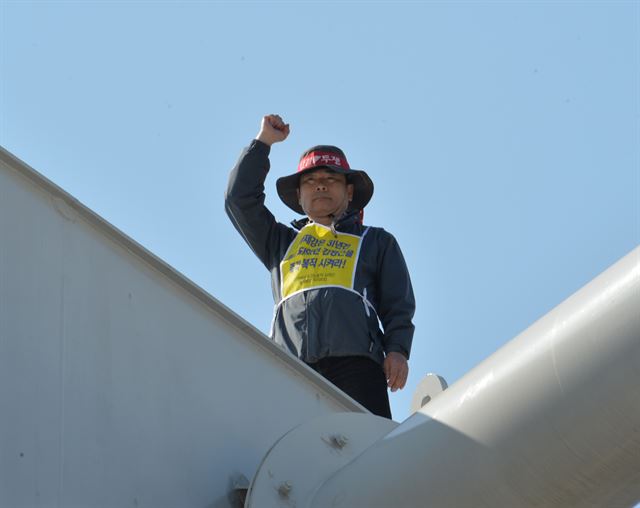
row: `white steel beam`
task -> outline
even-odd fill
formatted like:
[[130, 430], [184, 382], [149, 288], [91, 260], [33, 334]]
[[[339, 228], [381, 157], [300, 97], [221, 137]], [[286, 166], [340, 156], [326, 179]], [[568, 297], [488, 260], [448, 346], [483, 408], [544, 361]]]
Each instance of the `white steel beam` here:
[[433, 399], [399, 426], [387, 430], [374, 415], [331, 415], [300, 426], [282, 437], [265, 457], [251, 485], [247, 507], [314, 507], [455, 508], [630, 507], [640, 499], [640, 248], [636, 249]]
[[322, 484], [308, 507], [498, 507], [625, 507], [640, 501], [640, 247], [630, 253], [448, 389]]

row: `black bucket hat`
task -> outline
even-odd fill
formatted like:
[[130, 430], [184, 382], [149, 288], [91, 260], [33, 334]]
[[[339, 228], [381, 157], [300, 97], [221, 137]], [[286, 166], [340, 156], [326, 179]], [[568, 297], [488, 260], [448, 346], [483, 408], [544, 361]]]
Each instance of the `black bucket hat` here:
[[301, 215], [305, 214], [299, 203], [297, 191], [301, 175], [318, 169], [325, 168], [346, 175], [348, 183], [354, 185], [353, 197], [349, 206], [349, 210], [362, 210], [368, 203], [373, 195], [374, 187], [373, 183], [365, 171], [351, 169], [343, 151], [335, 146], [327, 145], [318, 145], [309, 149], [302, 154], [298, 166], [297, 172], [291, 175], [279, 178], [276, 183], [277, 192], [282, 201], [290, 208]]

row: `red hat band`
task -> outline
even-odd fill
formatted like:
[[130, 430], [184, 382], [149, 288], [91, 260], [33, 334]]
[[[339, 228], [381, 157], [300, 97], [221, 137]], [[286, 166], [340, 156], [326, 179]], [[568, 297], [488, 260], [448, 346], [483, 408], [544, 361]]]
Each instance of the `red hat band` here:
[[313, 151], [300, 160], [297, 171], [300, 172], [314, 167], [331, 166], [336, 166], [348, 170], [350, 169], [349, 165], [345, 157], [335, 153], [322, 151]]

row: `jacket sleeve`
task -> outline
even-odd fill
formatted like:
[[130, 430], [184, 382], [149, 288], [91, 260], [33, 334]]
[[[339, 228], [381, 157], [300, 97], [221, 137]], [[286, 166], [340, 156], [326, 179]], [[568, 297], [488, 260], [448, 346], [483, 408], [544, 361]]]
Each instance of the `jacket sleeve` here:
[[380, 266], [378, 273], [379, 303], [378, 313], [383, 326], [384, 334], [383, 342], [385, 353], [398, 352], [409, 358], [412, 341], [415, 327], [412, 322], [415, 310], [415, 301], [411, 281], [405, 261], [396, 239], [390, 234], [385, 231], [387, 238], [383, 243]]
[[278, 257], [280, 243], [290, 228], [277, 222], [272, 214], [265, 206], [264, 184], [270, 165], [268, 157], [270, 150], [269, 146], [257, 140], [253, 140], [249, 146], [243, 150], [235, 167], [231, 171], [225, 196], [225, 209], [232, 223], [256, 255], [269, 270], [280, 261]]

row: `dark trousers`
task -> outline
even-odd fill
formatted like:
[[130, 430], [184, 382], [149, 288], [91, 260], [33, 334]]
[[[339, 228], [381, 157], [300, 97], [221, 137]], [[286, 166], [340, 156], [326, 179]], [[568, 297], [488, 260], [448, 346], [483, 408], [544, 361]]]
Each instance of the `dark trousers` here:
[[317, 362], [308, 364], [313, 369], [361, 404], [374, 414], [391, 419], [391, 414], [388, 395], [386, 378], [381, 365], [367, 357], [353, 356], [345, 357], [330, 357], [321, 359]]

